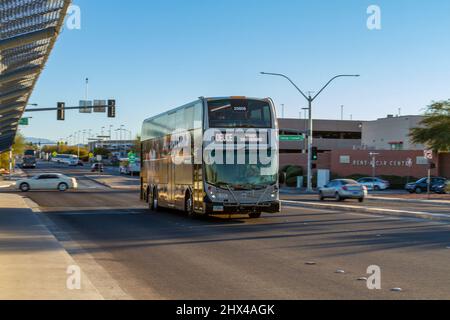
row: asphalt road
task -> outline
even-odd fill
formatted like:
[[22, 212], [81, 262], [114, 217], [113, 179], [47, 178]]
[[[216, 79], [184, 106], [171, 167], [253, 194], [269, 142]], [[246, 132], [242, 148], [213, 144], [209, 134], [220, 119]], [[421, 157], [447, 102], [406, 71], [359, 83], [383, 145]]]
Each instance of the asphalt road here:
[[[81, 250], [71, 250], [71, 254], [83, 269], [86, 254], [96, 261], [101, 271], [114, 280], [126, 294], [135, 299], [450, 299], [450, 225], [445, 223], [326, 210], [307, 209], [294, 205], [285, 205], [281, 214], [264, 216], [256, 221], [241, 216], [233, 219], [212, 217], [199, 219], [190, 219], [177, 212], [165, 211], [156, 213], [148, 211], [135, 192], [108, 189], [86, 178], [87, 169], [45, 168], [36, 170], [58, 171], [77, 177], [82, 185], [79, 191], [65, 193], [51, 192], [30, 192], [27, 196], [37, 204], [59, 239], [76, 244]], [[362, 277], [368, 277], [366, 270], [371, 264], [381, 267], [382, 290], [369, 290], [365, 281], [357, 281]], [[87, 272], [93, 284], [102, 287], [102, 273]], [[401, 288], [402, 292], [392, 292], [392, 288]]]

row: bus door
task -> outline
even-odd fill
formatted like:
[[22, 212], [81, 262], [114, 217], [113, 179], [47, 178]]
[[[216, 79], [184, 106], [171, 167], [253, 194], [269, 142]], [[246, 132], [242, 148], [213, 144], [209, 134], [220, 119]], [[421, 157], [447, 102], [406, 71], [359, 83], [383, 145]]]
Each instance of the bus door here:
[[203, 203], [204, 198], [203, 171], [203, 166], [198, 164], [194, 164], [196, 165], [193, 165], [194, 169], [193, 171], [194, 175], [193, 180], [193, 190], [194, 210], [197, 212], [204, 212]]

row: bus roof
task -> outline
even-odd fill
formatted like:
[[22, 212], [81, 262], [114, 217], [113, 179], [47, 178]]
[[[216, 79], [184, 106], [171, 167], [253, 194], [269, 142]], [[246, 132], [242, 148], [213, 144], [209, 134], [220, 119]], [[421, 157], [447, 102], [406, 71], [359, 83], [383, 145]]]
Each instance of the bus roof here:
[[262, 101], [270, 100], [271, 102], [271, 98], [260, 98], [241, 96], [225, 96], [223, 97], [199, 97], [199, 99], [183, 105], [179, 107], [174, 108], [162, 113], [156, 115], [145, 120], [144, 121], [144, 122], [148, 122], [157, 118], [164, 115], [172, 113], [202, 101], [208, 101], [206, 102], [213, 101], [231, 99], [244, 99]]

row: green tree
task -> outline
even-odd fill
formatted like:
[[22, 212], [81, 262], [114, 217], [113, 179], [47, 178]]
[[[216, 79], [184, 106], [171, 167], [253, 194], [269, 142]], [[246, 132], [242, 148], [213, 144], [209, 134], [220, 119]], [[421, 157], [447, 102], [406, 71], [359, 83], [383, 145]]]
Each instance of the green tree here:
[[134, 146], [133, 144], [132, 150], [135, 154], [140, 155], [141, 151], [141, 137], [138, 135], [137, 135], [134, 141]]
[[[18, 133], [15, 138], [15, 141], [12, 148], [13, 148], [13, 157], [23, 154], [27, 146], [25, 139], [22, 134]], [[5, 169], [9, 169], [9, 151], [6, 151], [0, 154], [0, 170], [1, 168]]]
[[445, 101], [433, 102], [428, 108], [424, 120], [420, 122], [421, 127], [412, 129], [410, 135], [414, 143], [423, 144], [437, 152], [450, 152], [450, 100]]
[[108, 149], [104, 148], [98, 148], [94, 149], [94, 151], [95, 156], [96, 155], [100, 155], [104, 158], [109, 158], [111, 156], [111, 152]]

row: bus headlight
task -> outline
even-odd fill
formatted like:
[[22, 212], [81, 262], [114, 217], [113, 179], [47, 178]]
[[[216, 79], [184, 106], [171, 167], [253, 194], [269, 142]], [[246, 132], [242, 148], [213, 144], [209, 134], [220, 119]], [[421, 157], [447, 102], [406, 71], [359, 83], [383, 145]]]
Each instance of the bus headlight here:
[[214, 188], [210, 186], [208, 188], [208, 194], [211, 199], [216, 200], [217, 196], [216, 197], [216, 192], [215, 188]]

